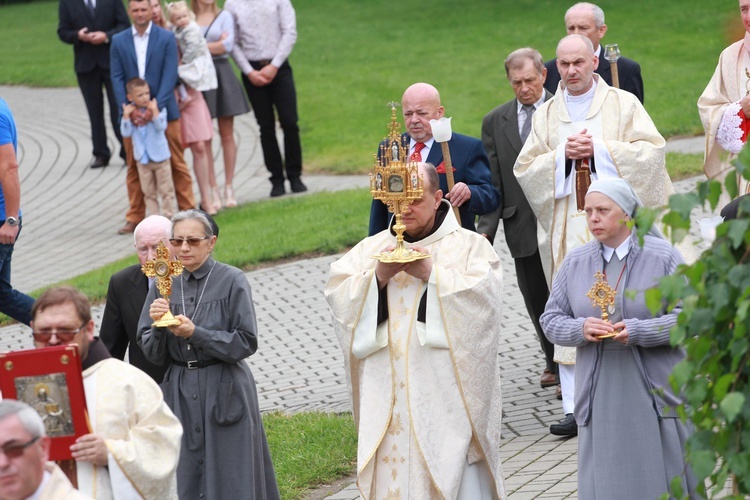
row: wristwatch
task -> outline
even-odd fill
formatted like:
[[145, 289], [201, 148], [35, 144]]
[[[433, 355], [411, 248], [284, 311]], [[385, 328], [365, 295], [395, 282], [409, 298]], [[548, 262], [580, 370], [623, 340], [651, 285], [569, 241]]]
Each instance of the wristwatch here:
[[11, 216], [8, 216], [5, 222], [9, 226], [14, 227], [19, 225], [19, 219], [15, 217]]

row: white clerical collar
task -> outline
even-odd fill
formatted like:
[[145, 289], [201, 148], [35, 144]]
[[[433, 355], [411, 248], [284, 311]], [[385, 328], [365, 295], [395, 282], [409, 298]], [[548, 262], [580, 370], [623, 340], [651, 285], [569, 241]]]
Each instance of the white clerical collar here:
[[[534, 103], [533, 106], [538, 110], [540, 106], [544, 104], [545, 100], [545, 95], [544, 90], [539, 100]], [[516, 98], [517, 106], [517, 114], [520, 114], [523, 109], [523, 104], [517, 99]]]
[[49, 481], [51, 477], [51, 473], [45, 468], [42, 480], [39, 486], [33, 494], [26, 499], [29, 500], [37, 500], [40, 498], [43, 491]]
[[574, 95], [570, 94], [567, 88], [564, 89], [564, 94], [566, 102], [571, 103], [581, 104], [585, 102], [590, 102], [593, 98], [597, 85], [597, 81], [595, 77], [592, 77], [592, 85], [590, 89], [583, 94], [579, 95]]
[[[430, 149], [432, 146], [434, 142], [434, 137], [431, 137], [428, 141], [424, 141], [423, 144], [424, 144], [426, 148]], [[414, 149], [415, 145], [415, 144], [420, 141], [417, 141], [412, 138], [410, 138], [410, 151]]]
[[626, 257], [629, 252], [630, 244], [630, 237], [629, 237], [615, 249], [602, 244], [603, 249], [602, 252], [604, 260], [608, 263], [611, 259], [613, 254], [616, 252], [619, 259], [621, 262]]
[[[142, 37], [143, 37], [147, 38], [150, 34], [150, 33], [153, 23], [150, 21]], [[134, 24], [131, 30], [134, 37], [139, 36], [137, 37], [141, 37], [136, 28]]]

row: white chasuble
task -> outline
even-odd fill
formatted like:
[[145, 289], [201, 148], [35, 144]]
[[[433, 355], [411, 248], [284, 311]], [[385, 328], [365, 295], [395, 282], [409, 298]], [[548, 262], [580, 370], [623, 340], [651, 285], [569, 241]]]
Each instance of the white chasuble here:
[[[393, 243], [393, 237], [387, 230], [364, 240], [338, 261], [332, 264], [326, 295], [332, 310], [337, 335], [344, 351], [358, 436], [358, 487], [364, 499], [449, 498], [505, 498], [501, 462], [499, 458], [501, 402], [497, 351], [500, 331], [501, 271], [496, 253], [480, 235], [461, 229], [449, 209], [445, 220], [436, 233], [414, 244], [429, 249], [433, 265], [429, 281], [423, 281], [401, 272], [387, 283], [388, 320], [377, 326], [378, 291], [372, 256]], [[419, 301], [426, 289], [427, 295], [426, 323], [417, 322]]]
[[108, 467], [95, 466], [86, 462], [77, 461], [77, 478], [80, 491], [96, 499], [177, 499], [175, 476], [183, 427], [164, 402], [160, 387], [143, 372], [121, 361], [110, 358], [96, 364], [83, 372], [84, 387], [92, 433], [102, 436], [108, 449]]
[[[641, 104], [632, 94], [609, 86], [595, 74], [596, 85], [590, 107], [584, 119], [586, 127], [574, 124], [568, 112], [563, 88], [559, 88], [554, 98], [545, 102], [533, 116], [532, 130], [514, 166], [514, 172], [537, 219], [537, 233], [540, 255], [549, 288], [566, 251], [571, 249], [567, 247], [566, 223], [571, 213], [567, 197], [558, 197], [564, 186], [560, 185], [559, 166], [564, 164], [564, 150], [567, 137], [589, 127], [594, 133], [594, 156], [597, 173], [592, 178], [617, 175], [628, 181], [646, 207], [664, 206], [674, 190], [665, 166], [664, 140]], [[575, 197], [572, 202], [575, 211]], [[573, 236], [571, 244], [577, 240]]]

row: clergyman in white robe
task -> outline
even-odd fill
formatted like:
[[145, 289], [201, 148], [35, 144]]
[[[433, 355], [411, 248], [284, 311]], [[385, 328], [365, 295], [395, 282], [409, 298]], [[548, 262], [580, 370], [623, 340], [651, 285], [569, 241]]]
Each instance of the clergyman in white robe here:
[[[343, 349], [358, 434], [357, 486], [364, 499], [429, 498], [505, 498], [501, 461], [499, 456], [502, 408], [498, 359], [502, 273], [497, 254], [484, 238], [460, 227], [447, 201], [443, 200], [438, 212], [443, 211], [444, 219], [435, 232], [412, 244], [427, 248], [432, 258], [432, 271], [427, 282], [400, 271], [386, 284], [388, 319], [378, 325], [379, 292], [373, 256], [396, 242], [389, 229], [363, 240], [333, 265], [325, 293], [333, 313], [335, 330]], [[425, 322], [418, 321], [419, 304], [426, 289]]]
[[103, 437], [108, 449], [108, 467], [95, 466], [89, 462], [77, 461], [78, 490], [98, 500], [151, 499], [157, 500], [177, 498], [176, 475], [182, 432], [181, 424], [164, 402], [161, 389], [148, 375], [133, 366], [113, 358], [108, 358], [95, 364], [83, 371], [84, 387], [92, 432]]
[[[734, 43], [722, 51], [715, 71], [705, 90], [698, 100], [698, 107], [705, 134], [704, 172], [708, 178], [722, 181], [733, 168], [731, 162], [741, 150], [745, 143], [742, 125], [748, 119], [742, 111], [740, 101], [750, 93], [750, 34], [746, 33], [744, 39]], [[748, 193], [750, 188], [747, 181], [738, 176], [739, 194]], [[722, 200], [724, 204], [730, 200], [725, 196]]]

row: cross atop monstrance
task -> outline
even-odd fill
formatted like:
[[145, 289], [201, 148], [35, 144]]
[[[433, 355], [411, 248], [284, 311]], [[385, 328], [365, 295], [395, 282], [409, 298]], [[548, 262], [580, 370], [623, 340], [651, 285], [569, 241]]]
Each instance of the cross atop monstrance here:
[[403, 241], [403, 234], [406, 228], [402, 221], [402, 214], [412, 202], [421, 198], [423, 194], [423, 180], [418, 171], [418, 163], [408, 160], [408, 145], [402, 144], [400, 126], [396, 114], [396, 108], [399, 104], [391, 100], [388, 104], [391, 108], [391, 118], [388, 128], [388, 134], [381, 144], [378, 155], [374, 155], [374, 162], [373, 171], [370, 175], [370, 187], [373, 198], [381, 201], [388, 206], [389, 211], [395, 214], [395, 223], [392, 228], [396, 233], [397, 245], [393, 250], [373, 256], [377, 260], [388, 263], [405, 263], [429, 257], [428, 255], [406, 247]]
[[[170, 252], [161, 240], [156, 248], [156, 258], [145, 262], [142, 266], [142, 271], [148, 278], [155, 278], [155, 284], [162, 297], [168, 299], [171, 294], [172, 282], [173, 277], [181, 275], [184, 267], [182, 263], [178, 260], [170, 260]], [[181, 324], [168, 310], [167, 313], [159, 320], [154, 323], [154, 326], [162, 327], [169, 326], [173, 326]]]

